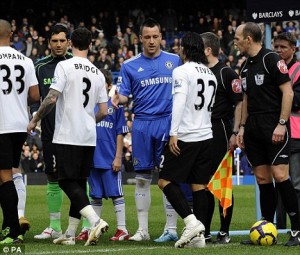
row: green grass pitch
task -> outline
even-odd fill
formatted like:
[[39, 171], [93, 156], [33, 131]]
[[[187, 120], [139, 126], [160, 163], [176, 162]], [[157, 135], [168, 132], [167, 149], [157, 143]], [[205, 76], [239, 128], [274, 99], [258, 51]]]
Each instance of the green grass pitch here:
[[[190, 254], [197, 254], [214, 255], [218, 254], [227, 255], [241, 255], [245, 254], [250, 255], [254, 255], [296, 254], [300, 254], [300, 247], [292, 247], [288, 248], [283, 246], [288, 237], [286, 234], [279, 234], [278, 244], [271, 247], [249, 246], [243, 246], [238, 243], [249, 236], [240, 236], [234, 235], [230, 244], [226, 245], [218, 245], [208, 244], [205, 248], [199, 249], [174, 249], [174, 242], [159, 244], [152, 241], [162, 233], [165, 222], [165, 218], [162, 200], [162, 193], [156, 185], [151, 185], [151, 194], [152, 200], [149, 215], [149, 232], [151, 237], [151, 241], [137, 242], [124, 241], [120, 242], [113, 242], [108, 240], [114, 233], [116, 229], [116, 220], [111, 200], [103, 200], [104, 204], [102, 214], [102, 218], [109, 223], [109, 231], [103, 235], [96, 246], [83, 247], [84, 242], [77, 242], [75, 246], [70, 246], [54, 245], [51, 240], [35, 240], [33, 236], [41, 232], [49, 223], [49, 218], [46, 203], [46, 186], [33, 186], [29, 185], [27, 188], [27, 193], [26, 216], [30, 221], [32, 225], [30, 230], [25, 237], [25, 254], [41, 255], [54, 254], [90, 254], [88, 255], [101, 254], [132, 255], [142, 255], [161, 254], [165, 255]], [[248, 230], [255, 221], [255, 190], [253, 185], [245, 185], [243, 186], [233, 186], [233, 190], [235, 198], [235, 205], [231, 228], [230, 230]], [[124, 190], [126, 206], [126, 213], [127, 227], [131, 234], [134, 234], [137, 228], [137, 222], [134, 197], [134, 185], [124, 185]], [[68, 214], [69, 202], [67, 197], [64, 197], [64, 202], [62, 210], [62, 219], [63, 232], [66, 228], [68, 223]], [[219, 217], [216, 209], [212, 226], [213, 231], [219, 230]], [[179, 217], [178, 222], [178, 233], [180, 236], [183, 226], [183, 222]]]

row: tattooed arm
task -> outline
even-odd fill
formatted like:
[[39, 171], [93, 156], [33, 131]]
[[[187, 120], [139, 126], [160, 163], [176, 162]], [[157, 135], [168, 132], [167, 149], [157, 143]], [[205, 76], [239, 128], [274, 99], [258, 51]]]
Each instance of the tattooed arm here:
[[58, 91], [53, 89], [50, 89], [46, 97], [43, 101], [37, 112], [34, 116], [30, 122], [27, 127], [27, 131], [29, 135], [33, 129], [34, 130], [36, 126], [38, 121], [45, 117], [54, 107], [60, 94], [62, 94]]

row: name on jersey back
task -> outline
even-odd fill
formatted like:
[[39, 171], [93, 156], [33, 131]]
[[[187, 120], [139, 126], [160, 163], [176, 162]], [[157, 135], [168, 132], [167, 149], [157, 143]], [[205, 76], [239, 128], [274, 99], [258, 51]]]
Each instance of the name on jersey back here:
[[25, 60], [25, 56], [24, 56], [20, 54], [4, 53], [0, 53], [0, 59], [12, 59]]
[[93, 66], [84, 65], [81, 63], [78, 64], [74, 63], [75, 70], [76, 69], [83, 70], [87, 72], [97, 73], [96, 74], [98, 75], [100, 71], [99, 70], [99, 69]]

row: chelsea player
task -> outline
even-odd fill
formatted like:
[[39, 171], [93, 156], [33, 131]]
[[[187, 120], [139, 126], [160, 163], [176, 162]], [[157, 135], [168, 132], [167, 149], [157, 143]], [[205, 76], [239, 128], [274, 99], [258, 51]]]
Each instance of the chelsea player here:
[[[114, 210], [116, 214], [117, 222], [117, 229], [115, 235], [109, 239], [112, 241], [117, 241], [128, 240], [129, 236], [126, 226], [125, 213], [125, 203], [122, 184], [122, 177], [121, 170], [122, 162], [123, 142], [124, 136], [130, 131], [126, 123], [123, 106], [118, 109], [114, 109], [109, 98], [108, 105], [108, 114], [105, 119], [98, 123], [96, 128], [97, 134], [97, 139], [93, 163], [93, 167], [90, 173], [89, 180], [91, 203], [96, 213], [100, 216], [102, 208], [102, 199], [111, 198], [114, 206]], [[110, 90], [112, 86], [112, 75], [109, 70], [101, 69], [102, 73], [104, 74], [108, 90]]]
[[169, 137], [169, 133], [172, 107], [172, 73], [175, 67], [179, 66], [181, 62], [178, 55], [165, 52], [160, 49], [160, 43], [162, 39], [161, 26], [156, 20], [150, 18], [145, 20], [140, 29], [140, 40], [143, 46], [143, 52], [123, 63], [120, 72], [117, 85], [118, 90], [112, 98], [112, 103], [116, 108], [120, 104], [126, 104], [130, 95], [132, 97], [134, 104], [133, 108], [134, 118], [132, 129], [132, 137], [133, 161], [136, 177], [135, 199], [139, 226], [136, 234], [129, 238], [129, 240], [136, 241], [149, 240], [150, 238], [148, 231], [148, 213], [151, 201], [150, 192], [150, 186], [152, 178], [152, 170], [159, 166], [162, 152], [164, 146]]

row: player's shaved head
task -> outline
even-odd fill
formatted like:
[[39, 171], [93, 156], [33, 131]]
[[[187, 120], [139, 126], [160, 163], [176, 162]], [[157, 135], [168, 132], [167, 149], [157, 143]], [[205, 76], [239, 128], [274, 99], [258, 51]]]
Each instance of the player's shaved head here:
[[10, 37], [11, 31], [11, 25], [8, 21], [1, 19], [0, 20], [0, 39], [2, 39]]

